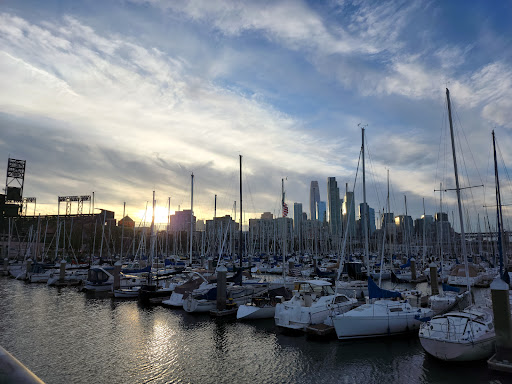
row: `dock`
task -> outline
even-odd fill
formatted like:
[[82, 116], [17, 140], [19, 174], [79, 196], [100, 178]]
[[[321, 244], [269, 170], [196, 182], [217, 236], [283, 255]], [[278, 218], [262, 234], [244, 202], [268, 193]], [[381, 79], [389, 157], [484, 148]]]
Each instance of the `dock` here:
[[327, 324], [313, 324], [315, 325], [311, 325], [306, 328], [306, 333], [308, 336], [312, 336], [325, 338], [335, 336], [335, 330], [333, 326], [325, 325]]
[[501, 361], [496, 359], [496, 354], [495, 354], [487, 361], [488, 365], [488, 368], [495, 371], [498, 371], [507, 373], [512, 374], [512, 362], [505, 360]]
[[211, 317], [221, 318], [232, 317], [236, 316], [238, 309], [237, 305], [233, 307], [222, 310], [214, 309], [209, 312]]

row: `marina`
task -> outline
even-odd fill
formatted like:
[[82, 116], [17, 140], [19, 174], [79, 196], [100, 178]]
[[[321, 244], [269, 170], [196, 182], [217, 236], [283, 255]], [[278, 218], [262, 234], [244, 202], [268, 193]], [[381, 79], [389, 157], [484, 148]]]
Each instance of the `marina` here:
[[510, 171], [512, 140], [512, 3], [495, 1], [305, 0], [209, 0], [37, 1], [1, 0], [0, 11], [0, 164], [8, 163], [0, 197], [0, 384], [135, 383], [160, 384], [316, 383], [411, 384], [512, 384], [512, 180]]
[[486, 361], [463, 364], [450, 364], [431, 357], [423, 350], [417, 336], [342, 342], [332, 338], [320, 340], [303, 335], [290, 335], [278, 331], [272, 319], [238, 323], [235, 319], [213, 319], [207, 314], [189, 314], [181, 309], [172, 309], [159, 306], [142, 306], [135, 300], [118, 300], [105, 293], [83, 293], [73, 287], [59, 288], [27, 283], [2, 276], [0, 280], [0, 344], [45, 382], [58, 384], [99, 382], [120, 383], [255, 383], [314, 383], [325, 382], [352, 383], [361, 381], [387, 383], [508, 383], [511, 377], [488, 370]]

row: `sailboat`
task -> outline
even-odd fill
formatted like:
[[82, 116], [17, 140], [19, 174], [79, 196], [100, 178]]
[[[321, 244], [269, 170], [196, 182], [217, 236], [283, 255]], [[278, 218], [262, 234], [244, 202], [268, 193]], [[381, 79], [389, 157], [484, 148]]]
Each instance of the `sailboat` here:
[[[420, 342], [425, 351], [436, 358], [447, 361], [469, 361], [478, 360], [490, 357], [494, 350], [495, 334], [493, 323], [493, 314], [491, 309], [486, 307], [479, 307], [474, 305], [468, 307], [461, 311], [454, 311], [434, 317], [429, 321], [422, 324], [419, 333]], [[451, 137], [454, 168], [461, 232], [461, 245], [464, 258], [467, 290], [470, 291], [470, 283], [464, 233], [464, 227], [457, 167], [449, 91], [447, 88], [446, 93]], [[496, 151], [494, 150], [495, 171], [497, 187], [496, 192], [498, 200], [499, 193], [496, 158]], [[493, 131], [493, 145], [495, 144]]]
[[[368, 277], [368, 284], [369, 302], [345, 313], [341, 313], [331, 318], [334, 326], [338, 339], [343, 340], [396, 335], [410, 332], [419, 329], [421, 319], [432, 316], [432, 311], [429, 309], [413, 307], [407, 300], [402, 300], [402, 293], [398, 292], [385, 290], [378, 287], [371, 277]], [[362, 128], [363, 175], [364, 175], [364, 128]], [[363, 176], [363, 195], [366, 203], [366, 196], [364, 178]], [[365, 248], [367, 254], [368, 244], [366, 241]]]
[[276, 326], [286, 329], [300, 331], [304, 331], [310, 325], [323, 323], [333, 312], [342, 313], [351, 309], [357, 305], [357, 299], [348, 297], [347, 295], [335, 293], [328, 281], [318, 279], [316, 280], [307, 280], [296, 283], [296, 289], [292, 298], [282, 303], [277, 303], [274, 317]]

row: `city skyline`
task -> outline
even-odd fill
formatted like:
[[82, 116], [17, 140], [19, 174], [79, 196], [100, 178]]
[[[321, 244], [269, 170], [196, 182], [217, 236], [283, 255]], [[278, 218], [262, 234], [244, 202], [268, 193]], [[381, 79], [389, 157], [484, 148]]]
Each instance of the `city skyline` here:
[[[37, 197], [37, 214], [57, 213], [57, 196], [96, 194], [95, 208], [112, 209], [120, 219], [125, 201], [128, 216], [140, 221], [155, 189], [157, 197], [157, 222], [168, 215], [167, 200], [171, 196], [171, 212], [190, 208], [190, 173], [195, 173], [194, 213], [199, 220], [213, 217], [214, 195], [218, 195], [217, 216], [234, 215], [234, 202], [239, 200], [238, 155], [243, 155], [244, 225], [267, 210], [277, 216], [281, 208], [281, 181], [284, 177], [287, 204], [302, 203], [311, 216], [310, 183], [318, 180], [320, 200], [327, 201], [327, 177], [335, 177], [340, 186], [348, 183], [356, 204], [362, 203], [361, 169], [357, 170], [361, 142], [359, 124], [366, 126], [367, 201], [377, 215], [385, 205], [386, 169], [391, 170], [391, 212], [404, 213], [403, 195], [407, 196], [409, 216], [421, 217], [423, 197], [428, 213], [439, 212], [439, 183], [449, 190], [454, 186], [445, 103], [445, 87], [451, 90], [454, 109], [462, 187], [485, 185], [462, 193], [472, 220], [487, 214], [492, 224], [494, 204], [490, 131], [495, 128], [499, 145], [504, 149], [511, 146], [512, 77], [510, 3], [417, 1], [413, 2], [255, 2], [129, 0], [122, 2], [46, 2], [5, 0], [0, 6], [0, 154], [5, 168], [8, 158], [27, 160], [24, 195]], [[455, 193], [451, 190], [442, 197], [448, 213], [455, 209]], [[511, 190], [505, 182], [503, 201], [509, 204]], [[504, 165], [512, 163], [509, 151], [502, 151]]]

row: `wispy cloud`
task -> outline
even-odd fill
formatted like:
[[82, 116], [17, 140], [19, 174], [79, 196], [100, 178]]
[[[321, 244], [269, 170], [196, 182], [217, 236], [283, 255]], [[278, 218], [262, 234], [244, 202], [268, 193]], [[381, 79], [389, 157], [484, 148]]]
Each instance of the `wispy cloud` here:
[[[131, 156], [138, 159], [156, 157], [159, 161], [151, 163], [161, 167], [165, 164], [180, 164], [190, 172], [200, 159], [208, 159], [215, 168], [222, 170], [232, 169], [237, 154], [241, 152], [261, 167], [295, 168], [307, 173], [313, 173], [321, 168], [325, 172], [339, 172], [340, 166], [326, 166], [325, 157], [341, 158], [342, 154], [336, 154], [341, 143], [312, 136], [304, 129], [301, 122], [274, 109], [269, 105], [231, 90], [223, 89], [203, 79], [188, 75], [186, 69], [188, 64], [179, 59], [165, 56], [156, 49], [144, 47], [116, 36], [101, 36], [72, 17], [66, 16], [58, 26], [47, 22], [37, 26], [10, 14], [1, 14], [0, 19], [2, 30], [0, 37], [0, 85], [3, 91], [0, 97], [0, 106], [4, 112], [36, 121], [42, 115], [66, 127], [60, 138], [71, 137], [73, 141], [103, 148], [104, 153], [118, 153], [115, 158], [101, 157], [109, 167], [103, 170], [127, 187], [134, 180], [124, 180], [122, 173], [128, 171], [121, 166]], [[226, 187], [217, 180], [211, 181], [221, 191]], [[55, 141], [55, 148], [69, 149]], [[309, 150], [315, 145], [314, 154]]]

